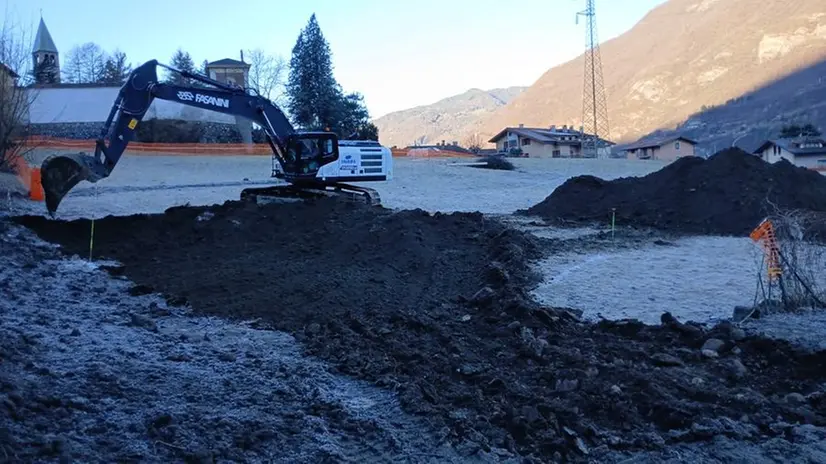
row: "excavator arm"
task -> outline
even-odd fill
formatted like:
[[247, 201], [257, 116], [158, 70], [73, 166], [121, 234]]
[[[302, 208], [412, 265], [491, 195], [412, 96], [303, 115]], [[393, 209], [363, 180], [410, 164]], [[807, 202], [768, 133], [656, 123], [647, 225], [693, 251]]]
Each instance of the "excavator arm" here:
[[[129, 144], [135, 137], [136, 131], [155, 98], [249, 119], [263, 129], [288, 182], [298, 184], [316, 182], [316, 175], [321, 167], [338, 159], [338, 138], [332, 132], [297, 132], [282, 111], [270, 101], [248, 89], [228, 85], [198, 74], [178, 70], [151, 60], [134, 70], [121, 88], [115, 102], [96, 142], [95, 152], [93, 156], [82, 153], [48, 157], [42, 164], [41, 172], [47, 208], [52, 215], [66, 194], [81, 181], [96, 182], [110, 175]], [[157, 75], [158, 65], [178, 75], [210, 86], [189, 85], [185, 86], [159, 82]]]

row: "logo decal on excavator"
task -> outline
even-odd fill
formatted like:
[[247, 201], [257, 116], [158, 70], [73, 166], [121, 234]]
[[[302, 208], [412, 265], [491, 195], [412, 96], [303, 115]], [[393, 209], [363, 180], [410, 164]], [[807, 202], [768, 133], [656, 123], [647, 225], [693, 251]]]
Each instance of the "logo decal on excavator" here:
[[133, 118], [132, 118], [128, 124], [128, 128], [131, 130], [134, 130], [138, 123], [137, 119]]
[[229, 100], [224, 98], [220, 98], [201, 94], [195, 94], [195, 102], [228, 108], [229, 108]]
[[211, 105], [219, 107], [228, 108], [230, 107], [230, 103], [229, 99], [200, 94], [201, 93], [194, 94], [188, 91], [179, 91], [177, 94], [177, 98], [182, 101], [192, 101], [203, 104]]

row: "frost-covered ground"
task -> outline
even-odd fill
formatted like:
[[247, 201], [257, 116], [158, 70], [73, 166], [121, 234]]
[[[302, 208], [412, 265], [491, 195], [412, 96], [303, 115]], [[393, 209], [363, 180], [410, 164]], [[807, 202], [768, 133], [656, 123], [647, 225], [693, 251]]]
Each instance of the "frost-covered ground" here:
[[459, 462], [457, 451], [443, 446], [425, 421], [402, 413], [394, 394], [329, 372], [326, 364], [303, 356], [291, 335], [188, 314], [188, 310], [169, 307], [157, 295], [131, 296], [129, 281], [111, 278], [99, 265], [80, 259], [61, 259], [54, 246], [45, 244], [27, 230], [0, 222], [0, 409], [0, 416], [16, 419], [0, 425], [0, 462], [31, 462], [34, 458], [88, 462], [180, 462], [186, 460], [249, 462], [394, 462], [409, 460], [413, 462]]
[[740, 305], [749, 306], [753, 305], [760, 262], [759, 255], [762, 251], [748, 238], [715, 237], [690, 237], [667, 242], [652, 240], [631, 248], [615, 248], [608, 245], [603, 250], [569, 253], [553, 256], [540, 264], [546, 279], [535, 291], [537, 299], [551, 306], [576, 308], [584, 311], [584, 317], [595, 320], [601, 317], [609, 319], [634, 318], [648, 324], [658, 324], [662, 313], [668, 311], [681, 320], [709, 321], [730, 318], [734, 307]]
[[[551, 191], [573, 175], [591, 174], [607, 178], [647, 174], [663, 167], [661, 162], [616, 160], [513, 159], [518, 171], [506, 172], [454, 165], [468, 160], [395, 158], [394, 163], [394, 180], [365, 184], [378, 190], [386, 207], [404, 209], [420, 208], [430, 211], [481, 211], [487, 213], [508, 213], [531, 206], [545, 198]], [[252, 185], [280, 183], [271, 177], [271, 159], [265, 156], [212, 157], [208, 156], [128, 156], [122, 158], [110, 177], [95, 184], [81, 183], [65, 198], [59, 209], [61, 218], [85, 217], [142, 212], [160, 212], [170, 206], [188, 203], [195, 205], [219, 203], [237, 199], [242, 189]], [[34, 209], [45, 212], [45, 206], [41, 204]], [[45, 153], [34, 154], [39, 160]]]
[[[556, 256], [538, 265], [547, 280], [535, 292], [536, 298], [549, 304], [584, 310], [586, 317], [623, 318], [632, 317], [656, 324], [662, 311], [670, 311], [681, 318], [702, 321], [728, 317], [735, 306], [751, 304], [754, 298], [760, 251], [746, 238], [718, 237], [696, 237], [673, 240], [671, 246], [656, 245], [653, 239], [632, 248], [613, 249], [609, 246], [598, 250], [576, 251]], [[560, 159], [513, 159], [517, 171], [498, 171], [457, 165], [468, 160], [395, 158], [392, 181], [368, 184], [378, 190], [386, 207], [401, 209], [421, 208], [430, 211], [478, 211], [497, 216], [507, 215], [538, 203], [571, 176], [589, 174], [608, 179], [629, 176], [641, 176], [660, 169], [665, 163], [656, 161]], [[95, 184], [81, 183], [65, 198], [58, 212], [59, 218], [85, 217], [160, 212], [171, 206], [189, 203], [195, 205], [219, 203], [236, 199], [244, 187], [280, 182], [270, 177], [271, 159], [260, 156], [217, 157], [203, 156], [132, 156], [126, 155], [111, 176]], [[541, 236], [561, 238], [588, 235], [608, 230], [609, 224], [597, 228], [565, 229], [526, 226], [524, 220], [513, 221]], [[46, 214], [43, 203], [17, 203], [13, 206], [16, 213]], [[34, 155], [41, 159], [45, 152]]]

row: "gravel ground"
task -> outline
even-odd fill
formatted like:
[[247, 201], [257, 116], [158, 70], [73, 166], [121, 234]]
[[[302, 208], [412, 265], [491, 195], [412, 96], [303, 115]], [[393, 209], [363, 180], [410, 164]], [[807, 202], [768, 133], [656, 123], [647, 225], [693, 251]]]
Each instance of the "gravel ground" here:
[[[0, 222], [0, 379], [0, 417], [16, 419], [0, 424], [0, 450], [5, 458], [19, 463], [37, 460], [128, 461], [167, 462], [216, 458], [250, 462], [406, 461], [419, 462], [459, 462], [455, 451], [441, 445], [425, 420], [402, 413], [395, 395], [362, 382], [329, 373], [327, 364], [301, 355], [295, 340], [287, 334], [190, 314], [188, 310], [171, 307], [154, 295], [130, 296], [131, 283], [124, 279], [113, 279], [96, 264], [79, 259], [61, 259], [54, 247], [34, 238], [28, 230]], [[484, 452], [476, 458], [485, 462]]]

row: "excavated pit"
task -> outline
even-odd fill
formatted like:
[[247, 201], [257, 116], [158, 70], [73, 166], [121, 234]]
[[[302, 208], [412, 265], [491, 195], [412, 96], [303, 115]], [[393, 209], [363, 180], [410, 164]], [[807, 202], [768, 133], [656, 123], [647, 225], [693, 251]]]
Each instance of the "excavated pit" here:
[[719, 152], [708, 159], [689, 157], [679, 159], [660, 170], [642, 177], [627, 177], [608, 181], [589, 175], [573, 177], [556, 189], [545, 200], [519, 213], [539, 216], [551, 221], [581, 223], [596, 222], [609, 225], [615, 212], [618, 226], [643, 226], [687, 233], [745, 236], [749, 234], [763, 219], [779, 211], [798, 210], [826, 212], [826, 178], [817, 172], [793, 165], [785, 160], [771, 164], [736, 147]]
[[[754, 442], [787, 435], [795, 424], [826, 425], [826, 357], [821, 353], [801, 353], [785, 342], [746, 337], [736, 328], [722, 325], [710, 330], [665, 318], [662, 326], [647, 326], [631, 321], [583, 324], [567, 311], [538, 307], [526, 294], [537, 279], [529, 265], [532, 259], [576, 245], [569, 241], [542, 240], [508, 228], [478, 213], [429, 214], [420, 210], [393, 212], [378, 208], [319, 201], [314, 203], [258, 206], [235, 202], [213, 207], [175, 207], [162, 214], [96, 219], [93, 256], [113, 259], [123, 264], [110, 270], [135, 282], [134, 293], [159, 292], [172, 304], [190, 304], [197, 313], [255, 321], [259, 327], [283, 330], [295, 336], [307, 352], [329, 362], [341, 373], [368, 381], [398, 394], [403, 410], [423, 417], [465, 453], [502, 449], [540, 461], [592, 459], [607, 453], [662, 449], [666, 445], [706, 442], [718, 437]], [[65, 222], [30, 216], [14, 219], [49, 241], [59, 243], [67, 254], [89, 255], [89, 220]], [[700, 351], [712, 337], [713, 353]]]

